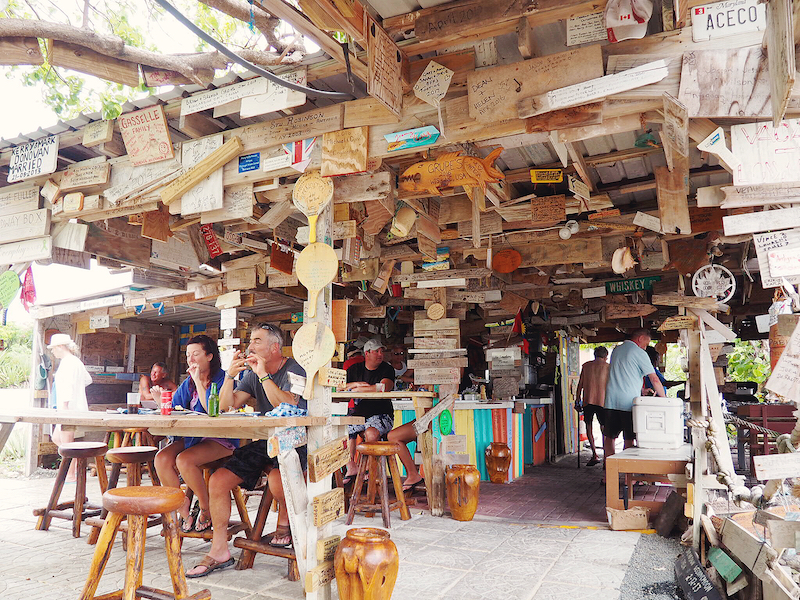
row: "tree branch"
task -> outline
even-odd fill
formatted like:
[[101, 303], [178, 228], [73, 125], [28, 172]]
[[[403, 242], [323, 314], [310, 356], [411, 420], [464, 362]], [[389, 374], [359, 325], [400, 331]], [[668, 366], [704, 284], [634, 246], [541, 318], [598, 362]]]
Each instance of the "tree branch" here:
[[[252, 14], [255, 27], [265, 36], [270, 46], [274, 48], [279, 54], [292, 50], [305, 52], [304, 46], [293, 41], [288, 43], [281, 40], [277, 30], [282, 20], [265, 12], [260, 6], [256, 6]], [[252, 5], [244, 0], [199, 0], [203, 3], [235, 19], [248, 23], [250, 22]]]

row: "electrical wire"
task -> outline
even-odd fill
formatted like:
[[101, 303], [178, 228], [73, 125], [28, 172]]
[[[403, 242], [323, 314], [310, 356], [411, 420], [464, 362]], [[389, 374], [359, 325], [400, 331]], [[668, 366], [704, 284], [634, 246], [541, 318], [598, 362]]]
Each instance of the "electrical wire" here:
[[177, 9], [165, 0], [154, 0], [181, 23], [196, 35], [208, 43], [227, 58], [254, 73], [264, 77], [276, 84], [311, 96], [339, 100], [349, 100], [353, 98], [351, 94], [340, 92], [333, 92], [316, 89], [286, 81], [272, 73], [244, 59], [199, 28]]

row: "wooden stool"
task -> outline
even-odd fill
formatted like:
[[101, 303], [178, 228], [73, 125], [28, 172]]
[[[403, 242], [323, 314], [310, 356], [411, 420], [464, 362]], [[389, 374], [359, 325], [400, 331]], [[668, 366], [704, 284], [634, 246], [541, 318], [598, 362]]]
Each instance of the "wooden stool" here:
[[252, 568], [254, 563], [255, 553], [288, 558], [288, 581], [298, 581], [300, 577], [294, 547], [282, 548], [271, 546], [269, 542], [272, 536], [261, 536], [273, 501], [273, 496], [267, 485], [263, 492], [254, 524], [246, 537], [238, 537], [234, 539], [234, 546], [243, 550], [236, 564], [236, 570], [242, 570]]
[[[160, 485], [153, 463], [158, 448], [151, 446], [126, 446], [117, 448], [111, 448], [106, 452], [105, 459], [112, 464], [111, 473], [108, 480], [107, 490], [117, 488], [122, 466], [126, 466], [127, 487], [141, 486], [143, 464], [149, 465], [152, 476], [152, 485]], [[104, 509], [98, 518], [89, 518], [86, 522], [93, 527], [87, 541], [91, 545], [96, 543], [108, 511]], [[148, 519], [147, 527], [160, 525], [162, 520], [159, 516]], [[125, 531], [125, 524], [121, 526]]]
[[[246, 506], [246, 498], [244, 492], [241, 487], [237, 486], [231, 492], [232, 496], [237, 508], [240, 517], [240, 521], [229, 521], [227, 529], [227, 538], [229, 542], [238, 532], [243, 531], [249, 536], [252, 528]], [[223, 458], [200, 466], [203, 470], [205, 482], [207, 487], [211, 476], [216, 469], [224, 465], [228, 457]], [[211, 540], [213, 536], [213, 532], [211, 526], [204, 531], [198, 532], [193, 530], [189, 532], [184, 532], [179, 529], [179, 534], [182, 540], [183, 537]], [[188, 488], [186, 495], [190, 501], [190, 508], [194, 494], [192, 490]]]
[[[358, 469], [346, 521], [347, 526], [352, 524], [356, 512], [363, 512], [370, 516], [376, 512], [382, 512], [384, 526], [390, 529], [390, 511], [399, 508], [402, 521], [411, 518], [409, 509], [406, 503], [396, 459], [399, 443], [383, 441], [369, 443], [361, 443], [356, 447], [360, 455]], [[387, 458], [392, 477], [396, 500], [390, 503], [388, 496], [388, 485], [386, 472]], [[364, 476], [368, 468], [369, 477], [366, 500], [360, 499]], [[380, 504], [375, 504], [375, 498], [378, 485], [380, 483]]]
[[[106, 444], [98, 442], [72, 442], [61, 445], [58, 450], [62, 460], [47, 508], [34, 510], [33, 514], [39, 517], [36, 527], [37, 530], [48, 530], [52, 517], [61, 518], [73, 521], [73, 537], [80, 537], [81, 522], [88, 516], [98, 516], [102, 507], [86, 503], [86, 484], [87, 462], [88, 458], [94, 458], [101, 492], [105, 492], [108, 486], [107, 472], [102, 457], [108, 449]], [[77, 460], [77, 479], [75, 497], [74, 501], [58, 503], [69, 468], [73, 459]]]
[[[110, 449], [120, 448], [134, 446], [148, 446], [158, 448], [158, 444], [155, 439], [146, 428], [128, 428], [120, 430], [115, 430], [106, 432], [104, 440]], [[157, 478], [154, 466], [151, 461], [146, 467], [151, 477]]]
[[[185, 501], [185, 495], [180, 489], [157, 486], [135, 486], [108, 490], [103, 496], [103, 508], [108, 511], [108, 516], [102, 528], [85, 586], [80, 596], [80, 600], [91, 600], [95, 598], [95, 593], [111, 552], [115, 537], [123, 517], [127, 516], [129, 529], [124, 588], [101, 597], [106, 599], [115, 598], [133, 600], [139, 597], [181, 600], [209, 600], [212, 594], [206, 589], [189, 596], [180, 550], [180, 540], [178, 536], [175, 512]], [[147, 515], [159, 513], [163, 517], [166, 552], [174, 593], [142, 585]]]

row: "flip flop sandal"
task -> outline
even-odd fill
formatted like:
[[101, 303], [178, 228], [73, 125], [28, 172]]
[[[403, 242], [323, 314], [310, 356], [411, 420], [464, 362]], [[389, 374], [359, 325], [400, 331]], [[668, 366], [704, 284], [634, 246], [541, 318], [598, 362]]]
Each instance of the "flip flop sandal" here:
[[192, 569], [199, 567], [206, 567], [204, 572], [192, 574], [186, 572], [186, 578], [198, 578], [208, 576], [212, 571], [223, 569], [233, 565], [235, 561], [233, 557], [231, 557], [226, 561], [220, 562], [207, 555]]
[[194, 504], [190, 510], [190, 514], [182, 519], [180, 528], [183, 533], [189, 533], [193, 531], [196, 523], [200, 508], [199, 509], [199, 504]]
[[[270, 534], [270, 538], [269, 545], [273, 547], [280, 548], [288, 548], [292, 546], [291, 532], [290, 527], [286, 526], [277, 525], [274, 533]], [[272, 540], [288, 537], [290, 542], [284, 543], [277, 543]]]
[[412, 496], [417, 490], [419, 488], [425, 484], [424, 479], [408, 485], [404, 485], [402, 489], [404, 493], [412, 492], [411, 493]]
[[601, 462], [600, 459], [590, 459], [586, 464], [586, 466], [593, 466], [598, 464]]
[[[196, 519], [195, 524], [195, 531], [201, 533], [209, 529], [212, 525], [212, 521], [209, 512], [203, 509], [199, 509], [199, 513]], [[207, 519], [203, 520], [202, 517], [207, 516]]]

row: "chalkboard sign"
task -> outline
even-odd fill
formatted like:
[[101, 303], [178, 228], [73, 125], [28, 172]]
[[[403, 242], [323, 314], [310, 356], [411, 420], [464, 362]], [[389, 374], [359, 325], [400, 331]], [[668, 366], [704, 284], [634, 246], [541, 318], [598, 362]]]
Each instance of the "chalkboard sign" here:
[[682, 553], [675, 564], [674, 570], [677, 583], [684, 593], [687, 599], [692, 600], [723, 600], [722, 596], [718, 590], [708, 578], [704, 569], [700, 563], [697, 553], [692, 549], [686, 548]]

